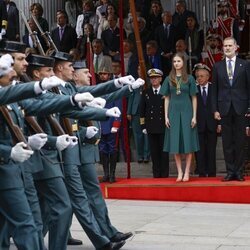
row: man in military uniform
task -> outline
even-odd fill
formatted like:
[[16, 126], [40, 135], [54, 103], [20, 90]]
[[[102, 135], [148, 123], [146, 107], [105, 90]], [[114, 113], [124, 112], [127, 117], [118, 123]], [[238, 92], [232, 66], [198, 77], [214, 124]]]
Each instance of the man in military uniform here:
[[213, 22], [213, 28], [212, 26], [213, 33], [215, 33], [221, 36], [223, 41], [225, 37], [234, 37], [238, 43], [239, 41], [239, 25], [237, 20], [233, 17], [229, 16], [229, 9], [230, 5], [228, 1], [226, 0], [224, 0], [217, 3], [218, 7], [218, 15], [217, 19]]
[[[90, 207], [87, 195], [83, 187], [78, 168], [81, 164], [80, 162], [79, 147], [77, 144], [75, 147], [65, 149], [62, 153], [64, 164], [64, 171], [66, 184], [70, 197], [73, 211], [84, 230], [93, 244], [97, 249], [119, 249], [126, 243], [123, 241], [113, 243], [103, 234], [96, 220]], [[60, 86], [60, 91], [63, 95], [74, 94], [78, 92], [73, 85], [67, 83], [72, 80], [73, 76], [74, 70], [72, 66], [71, 58], [69, 54], [60, 52], [56, 52], [53, 56], [56, 61], [54, 68], [55, 75], [61, 79], [65, 82], [64, 86]], [[73, 135], [77, 136], [79, 143], [79, 145], [82, 144], [82, 138], [79, 133], [79, 125], [76, 119], [72, 120], [71, 118], [70, 122]], [[109, 111], [111, 112], [106, 112], [107, 115], [115, 116], [119, 116], [121, 112], [118, 112], [117, 107]], [[102, 118], [106, 120], [106, 115]], [[102, 119], [100, 117], [93, 119]]]
[[[112, 225], [109, 218], [106, 204], [101, 191], [95, 167], [95, 163], [99, 161], [99, 155], [98, 144], [100, 137], [100, 123], [95, 121], [91, 121], [91, 127], [84, 127], [89, 124], [84, 121], [80, 120], [80, 129], [79, 127], [80, 134], [86, 134], [85, 138], [86, 138], [80, 146], [81, 162], [79, 169], [81, 175], [82, 183], [87, 194], [89, 202], [98, 223], [103, 233], [108, 236], [111, 241], [116, 241], [125, 240], [132, 236], [132, 233], [121, 233]], [[73, 66], [75, 70], [74, 75], [74, 81], [78, 89], [88, 91], [94, 96], [99, 95], [106, 100], [107, 103], [111, 102], [122, 97], [130, 95], [134, 90], [144, 84], [144, 80], [138, 80], [134, 82], [129, 86], [125, 86], [120, 89], [115, 88], [114, 79], [94, 86], [89, 86], [91, 75], [84, 62], [76, 62]], [[94, 138], [88, 139], [88, 133], [92, 133], [91, 130], [94, 126], [96, 132]]]
[[203, 52], [202, 55], [202, 62], [205, 64], [212, 70], [213, 65], [217, 62], [223, 59], [223, 53], [220, 48], [222, 42], [219, 35], [217, 34], [209, 34], [207, 37], [207, 45], [206, 52]]
[[[1, 129], [4, 147], [3, 150], [2, 164], [4, 168], [2, 174], [0, 172], [2, 186], [1, 199], [2, 204], [1, 207], [1, 214], [6, 220], [5, 229], [1, 230], [1, 245], [4, 247], [8, 247], [9, 241], [9, 237], [12, 236], [16, 245], [20, 248], [25, 245], [26, 249], [43, 249], [43, 238], [40, 233], [41, 229], [38, 224], [35, 225], [33, 220], [34, 212], [38, 214], [36, 218], [39, 220], [39, 209], [35, 211], [35, 207], [31, 205], [32, 214], [30, 208], [27, 211], [27, 201], [31, 201], [26, 196], [30, 190], [26, 184], [30, 184], [28, 178], [31, 176], [26, 174], [23, 167], [29, 168], [31, 164], [26, 160], [35, 152], [30, 150], [25, 150], [25, 144], [22, 142], [13, 147], [11, 137], [13, 136], [11, 128], [12, 126], [6, 121], [10, 120], [24, 131], [24, 122], [22, 114], [17, 103], [13, 103], [7, 107], [6, 111], [8, 115], [1, 113]], [[32, 135], [28, 137], [28, 145], [34, 150], [40, 149], [47, 142], [47, 135]], [[58, 84], [46, 81], [41, 81], [33, 84], [31, 83], [24, 87], [29, 91], [29, 87], [33, 88], [37, 94], [41, 93], [43, 90], [58, 86]], [[18, 43], [11, 47], [12, 52], [21, 53], [24, 46]], [[8, 191], [9, 196], [5, 196], [5, 188], [12, 190], [12, 194]], [[9, 56], [13, 63], [12, 56], [6, 55], [1, 58], [6, 58]], [[21, 175], [22, 174], [25, 181], [25, 186]], [[14, 202], [16, 202], [14, 206], [9, 205]], [[6, 118], [10, 116], [12, 120]], [[21, 163], [25, 161], [25, 166]], [[16, 180], [13, 180], [14, 176], [16, 176]], [[5, 64], [5, 68], [9, 64]], [[14, 167], [6, 166], [6, 164]], [[28, 208], [31, 204], [29, 202]], [[14, 217], [11, 215], [15, 214]]]
[[140, 105], [140, 120], [141, 126], [143, 133], [148, 135], [149, 142], [152, 161], [153, 177], [156, 178], [163, 178], [169, 176], [169, 154], [163, 151], [164, 138], [165, 130], [165, 125], [164, 104], [164, 100], [159, 93], [161, 86], [162, 79], [163, 73], [160, 69], [152, 68], [147, 73], [150, 80], [151, 86], [143, 91], [141, 100]]

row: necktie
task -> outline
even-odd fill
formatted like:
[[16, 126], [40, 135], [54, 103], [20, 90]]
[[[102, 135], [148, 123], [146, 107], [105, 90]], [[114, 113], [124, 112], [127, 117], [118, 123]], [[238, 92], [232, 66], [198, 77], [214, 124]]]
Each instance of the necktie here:
[[61, 41], [63, 36], [64, 30], [64, 28], [59, 28], [59, 32], [60, 40]]
[[202, 97], [204, 105], [206, 105], [207, 95], [206, 91], [206, 87], [202, 87], [203, 91], [202, 92]]
[[233, 71], [232, 64], [232, 60], [228, 60], [228, 69], [227, 67], [229, 81], [231, 86], [232, 86], [233, 78]]
[[96, 55], [95, 64], [94, 68], [95, 66], [95, 73], [98, 73], [98, 61], [99, 55]]
[[159, 94], [158, 93], [157, 89], [155, 89], [154, 92], [155, 95]]
[[169, 25], [165, 25], [165, 30], [164, 28], [166, 36], [168, 39], [169, 33]]

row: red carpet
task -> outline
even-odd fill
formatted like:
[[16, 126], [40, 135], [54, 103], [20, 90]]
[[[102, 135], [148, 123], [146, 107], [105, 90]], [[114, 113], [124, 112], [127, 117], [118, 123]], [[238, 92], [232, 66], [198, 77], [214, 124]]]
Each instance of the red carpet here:
[[116, 183], [112, 184], [106, 183], [101, 185], [103, 192], [105, 198], [116, 199], [125, 199], [148, 200], [177, 201], [202, 202], [240, 203], [250, 203], [250, 177], [246, 177], [246, 181], [244, 182], [233, 181], [229, 182], [221, 182], [221, 177], [211, 178], [204, 178], [192, 177], [189, 182], [184, 182], [176, 183], [174, 178], [155, 179], [151, 178], [122, 179], [118, 179]]

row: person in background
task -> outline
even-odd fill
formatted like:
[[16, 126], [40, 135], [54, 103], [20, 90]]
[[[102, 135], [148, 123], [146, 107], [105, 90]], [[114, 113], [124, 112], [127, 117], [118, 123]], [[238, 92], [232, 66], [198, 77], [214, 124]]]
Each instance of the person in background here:
[[221, 127], [215, 119], [212, 110], [211, 111], [212, 105], [212, 96], [211, 89], [212, 87], [209, 81], [210, 77], [210, 71], [209, 67], [204, 64], [200, 63], [194, 66], [194, 70], [198, 89], [197, 100], [197, 122], [198, 132], [199, 138], [200, 150], [196, 152], [196, 164], [199, 176], [200, 177], [216, 177], [216, 153], [217, 135], [220, 131]]
[[[121, 123], [121, 117], [117, 118], [112, 118], [101, 122], [101, 137], [99, 145], [99, 149], [101, 156], [101, 161], [103, 166], [104, 174], [103, 179], [102, 177], [101, 182], [108, 182], [112, 183], [116, 182], [115, 174], [117, 159], [117, 153], [118, 131], [120, 127]], [[98, 73], [100, 82], [99, 83], [105, 82], [111, 79], [112, 72], [112, 68], [108, 68], [105, 66], [100, 68]], [[107, 104], [106, 103], [105, 108], [118, 107], [122, 111], [122, 103], [121, 99]]]
[[66, 52], [68, 53], [70, 50], [71, 49], [76, 47], [77, 40], [77, 36], [75, 30], [75, 29], [68, 25], [68, 19], [67, 15], [65, 11], [59, 11], [56, 17], [57, 19], [57, 27], [51, 31], [51, 37], [59, 51]]
[[19, 41], [20, 39], [19, 20], [19, 12], [14, 2], [9, 0], [5, 0], [6, 8], [8, 17], [7, 21], [8, 23], [6, 31], [6, 38], [11, 41]]
[[49, 31], [49, 27], [48, 23], [46, 19], [42, 17], [43, 15], [43, 8], [41, 4], [39, 3], [33, 3], [30, 7], [30, 11], [32, 15], [34, 15], [37, 19], [41, 27], [44, 32], [47, 31]]
[[[150, 158], [150, 152], [148, 139], [147, 135], [143, 134], [141, 129], [140, 122], [140, 102], [143, 89], [144, 88], [139, 88], [132, 93], [128, 100], [127, 111], [127, 119], [130, 121], [132, 129], [135, 145], [137, 161], [139, 163], [148, 163]], [[140, 66], [138, 66], [138, 76], [141, 77], [141, 73]]]
[[[192, 75], [188, 75], [187, 73], [184, 56], [178, 53], [173, 56], [172, 69], [168, 77], [164, 81], [162, 86], [160, 92], [164, 97], [165, 101], [165, 120], [166, 126], [164, 144], [164, 151], [174, 154], [178, 175], [176, 182], [184, 181], [185, 182], [189, 181], [190, 175], [190, 170], [192, 159], [192, 153], [199, 150], [199, 142], [196, 124], [197, 124], [196, 116], [197, 112], [197, 88], [196, 83]], [[183, 175], [181, 156], [185, 155], [185, 170]]]
[[165, 128], [164, 101], [160, 92], [163, 73], [162, 71], [156, 68], [151, 68], [147, 73], [151, 84], [148, 88], [143, 91], [140, 104], [140, 121], [142, 132], [148, 136], [149, 143], [152, 162], [153, 176], [155, 178], [163, 178], [169, 176], [169, 157], [168, 153], [163, 151]]

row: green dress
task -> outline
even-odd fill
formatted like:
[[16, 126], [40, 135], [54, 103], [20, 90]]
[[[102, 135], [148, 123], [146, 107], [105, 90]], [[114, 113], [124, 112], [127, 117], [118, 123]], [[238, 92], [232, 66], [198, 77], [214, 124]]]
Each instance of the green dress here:
[[193, 114], [192, 101], [192, 97], [198, 92], [196, 84], [193, 76], [189, 75], [187, 83], [180, 83], [180, 90], [181, 92], [178, 96], [176, 93], [176, 87], [170, 83], [169, 77], [166, 77], [161, 88], [160, 93], [164, 96], [170, 96], [169, 107], [169, 113], [170, 128], [166, 128], [165, 132], [164, 145], [163, 151], [172, 153], [176, 154], [177, 153], [183, 154], [194, 152], [199, 150], [199, 143], [197, 129], [196, 125], [193, 129], [191, 126], [191, 122]]

